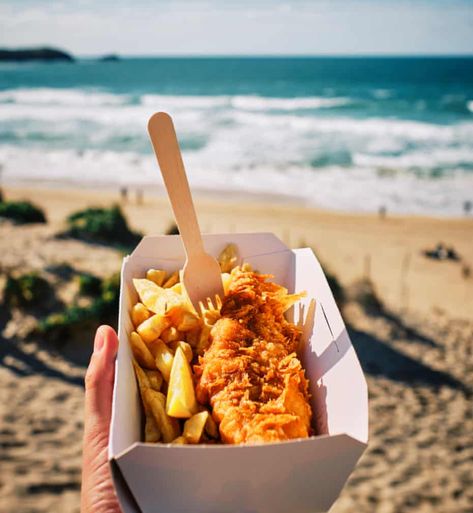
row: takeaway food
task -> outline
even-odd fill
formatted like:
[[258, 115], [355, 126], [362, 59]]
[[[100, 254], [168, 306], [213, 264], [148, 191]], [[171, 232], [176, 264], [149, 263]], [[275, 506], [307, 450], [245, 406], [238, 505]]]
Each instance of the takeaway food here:
[[309, 436], [311, 411], [308, 401], [308, 383], [295, 352], [299, 344], [300, 330], [284, 318], [285, 309], [292, 301], [283, 288], [267, 281], [268, 276], [236, 270], [221, 309], [221, 318], [217, 320], [212, 330], [212, 342], [199, 361], [196, 367], [197, 381], [197, 397], [201, 404], [210, 404], [213, 416], [219, 424], [219, 429], [223, 443], [269, 442]]
[[182, 444], [211, 443], [221, 442], [230, 444], [270, 442], [305, 437], [311, 435], [308, 382], [296, 353], [301, 334], [300, 329], [285, 319], [284, 312], [300, 299], [301, 294], [288, 294], [286, 289], [268, 281], [270, 276], [254, 272], [247, 264], [239, 267], [237, 249], [231, 244], [220, 255], [225, 297], [206, 301], [197, 313], [190, 302], [176, 272], [169, 276], [162, 270], [148, 270], [145, 279], [134, 279], [140, 301], [132, 307], [131, 318], [135, 328], [130, 337], [135, 369], [145, 416], [144, 441]]

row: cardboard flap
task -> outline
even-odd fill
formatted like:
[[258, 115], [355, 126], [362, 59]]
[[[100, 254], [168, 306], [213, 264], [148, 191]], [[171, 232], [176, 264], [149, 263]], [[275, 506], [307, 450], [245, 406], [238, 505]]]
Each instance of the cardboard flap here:
[[112, 475], [114, 482], [116, 494], [120, 505], [121, 513], [142, 513], [131, 492], [126, 481], [123, 477], [120, 469], [113, 458], [110, 462], [110, 467]]
[[345, 434], [275, 444], [266, 444], [254, 446], [228, 446], [224, 448], [215, 446], [175, 446], [171, 448], [161, 445], [136, 444], [117, 459], [117, 463], [130, 486], [143, 513], [167, 512], [220, 513], [251, 512], [268, 513], [285, 513], [289, 512], [310, 513], [327, 511], [339, 493], [365, 446]]
[[[315, 320], [313, 332], [310, 341], [303, 350], [302, 360], [310, 378], [310, 388], [317, 432], [323, 434], [334, 434], [347, 433], [361, 442], [368, 443], [368, 417], [367, 386], [362, 370], [340, 313], [320, 264], [310, 249], [294, 250], [296, 256], [295, 277], [295, 290], [307, 290], [307, 297], [301, 301], [308, 306], [311, 298], [316, 298]], [[311, 274], [306, 273], [306, 269], [311, 269]]]
[[[141, 438], [141, 409], [139, 395], [133, 368], [131, 351], [128, 341], [128, 336], [133, 329], [129, 313], [132, 305], [132, 301], [127, 287], [121, 286], [120, 296], [118, 333], [119, 345], [115, 371], [115, 379], [112, 406], [112, 418], [111, 422], [108, 453], [110, 459], [127, 448]], [[129, 258], [124, 258], [121, 275], [121, 284], [126, 283], [130, 277]]]
[[[204, 234], [202, 235], [206, 251], [216, 257], [231, 241], [237, 245], [242, 256], [272, 253], [289, 249], [272, 233], [245, 233], [241, 234], [231, 233], [223, 234]], [[147, 236], [142, 239], [131, 255], [133, 257], [157, 259], [158, 255], [160, 260], [181, 260], [184, 262], [185, 257], [184, 250], [181, 239], [179, 235], [172, 235], [168, 236]]]

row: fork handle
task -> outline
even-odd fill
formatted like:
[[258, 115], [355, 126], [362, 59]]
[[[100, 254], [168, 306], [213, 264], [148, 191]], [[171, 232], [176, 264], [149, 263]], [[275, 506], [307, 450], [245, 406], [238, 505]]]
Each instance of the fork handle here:
[[200, 230], [184, 166], [175, 130], [171, 117], [166, 113], [158, 112], [151, 117], [148, 123], [148, 129], [151, 140], [163, 178], [188, 259], [193, 255], [204, 253], [204, 248]]

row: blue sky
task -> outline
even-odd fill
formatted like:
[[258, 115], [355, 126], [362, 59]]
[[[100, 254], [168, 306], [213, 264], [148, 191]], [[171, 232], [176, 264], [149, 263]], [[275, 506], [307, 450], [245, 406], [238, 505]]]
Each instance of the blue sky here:
[[261, 54], [326, 54], [473, 54], [473, 0], [242, 0], [238, 1], [212, 0], [112, 0], [0, 0], [0, 46], [52, 45], [64, 48], [78, 55], [93, 55], [114, 52], [124, 55]]

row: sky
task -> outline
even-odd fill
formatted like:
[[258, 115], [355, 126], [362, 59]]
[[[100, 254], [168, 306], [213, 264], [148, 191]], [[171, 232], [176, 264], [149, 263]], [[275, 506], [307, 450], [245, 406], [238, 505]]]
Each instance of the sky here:
[[370, 55], [473, 54], [473, 0], [204, 0], [0, 0], [0, 46], [13, 47], [45, 45], [63, 48], [79, 56], [97, 55], [111, 53], [126, 55]]

